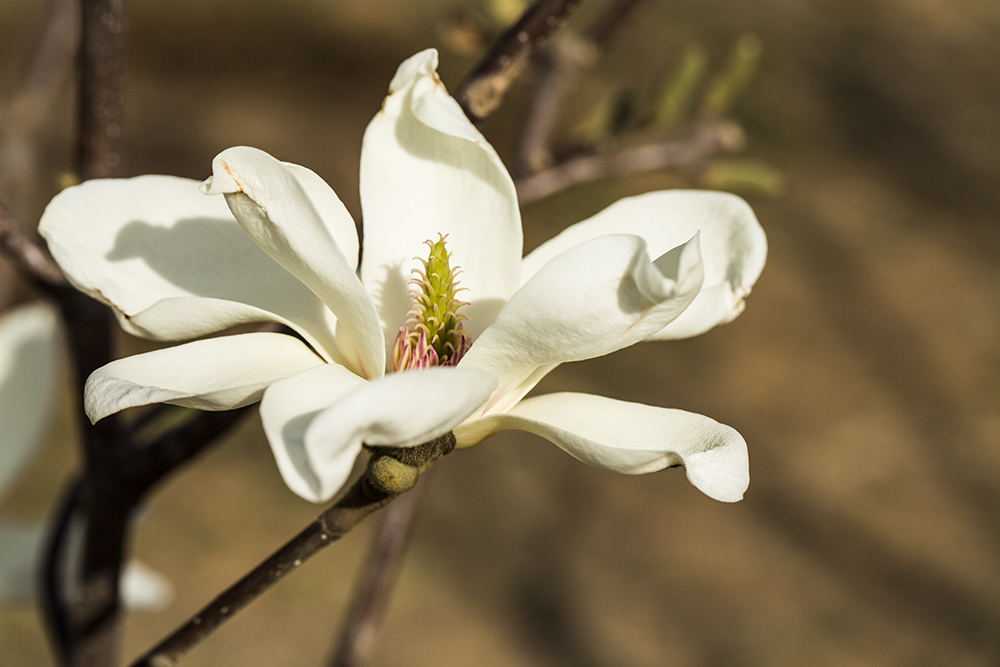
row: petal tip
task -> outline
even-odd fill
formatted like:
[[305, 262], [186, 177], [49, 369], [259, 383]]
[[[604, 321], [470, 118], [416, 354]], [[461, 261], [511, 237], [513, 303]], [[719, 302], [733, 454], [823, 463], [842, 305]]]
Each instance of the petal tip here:
[[201, 191], [206, 194], [229, 194], [243, 191], [244, 187], [238, 174], [242, 167], [252, 166], [263, 157], [271, 157], [264, 152], [258, 149], [246, 146], [238, 146], [226, 149], [218, 154], [213, 160], [212, 165], [213, 173], [201, 186]]
[[726, 427], [728, 433], [723, 436], [723, 441], [710, 449], [692, 454], [687, 457], [685, 463], [687, 477], [694, 486], [711, 498], [721, 502], [734, 503], [742, 500], [749, 485], [749, 469], [748, 450], [745, 441], [740, 434], [733, 429]]
[[437, 68], [439, 59], [437, 50], [433, 48], [428, 48], [410, 57], [399, 66], [389, 86], [389, 95], [396, 93], [405, 88], [418, 78], [434, 74]]

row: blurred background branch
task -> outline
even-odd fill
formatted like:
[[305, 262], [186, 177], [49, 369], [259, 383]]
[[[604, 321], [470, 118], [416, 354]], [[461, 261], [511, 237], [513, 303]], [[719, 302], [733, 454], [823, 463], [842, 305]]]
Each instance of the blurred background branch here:
[[481, 120], [493, 113], [502, 101], [511, 85], [523, 72], [534, 49], [544, 46], [553, 30], [561, 26], [582, 0], [535, 0], [525, 11], [519, 19], [499, 37], [479, 63], [456, 90], [455, 96], [471, 120]]
[[4, 204], [0, 201], [0, 250], [16, 268], [24, 279], [44, 289], [48, 289], [67, 285], [65, 278], [46, 248], [25, 232], [21, 223]]

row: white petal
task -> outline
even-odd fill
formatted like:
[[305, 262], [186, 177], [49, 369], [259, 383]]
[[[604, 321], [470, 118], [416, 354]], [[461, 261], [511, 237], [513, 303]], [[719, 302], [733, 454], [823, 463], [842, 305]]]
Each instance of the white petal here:
[[[181, 340], [205, 335], [220, 331], [237, 324], [267, 321], [274, 321], [287, 325], [301, 335], [311, 347], [327, 361], [343, 363], [346, 358], [341, 354], [335, 341], [333, 331], [336, 321], [331, 312], [309, 291], [309, 299], [297, 302], [291, 297], [285, 305], [286, 314], [294, 316], [294, 321], [270, 312], [232, 301], [199, 297], [179, 297], [162, 299], [150, 307], [128, 318], [126, 329], [144, 337], [164, 341]], [[277, 304], [283, 300], [281, 293], [264, 288], [256, 295], [260, 298], [273, 298]], [[297, 306], [307, 306], [310, 312], [292, 312]], [[307, 292], [301, 282], [293, 282]], [[157, 335], [148, 335], [155, 331]]]
[[410, 307], [408, 285], [412, 270], [421, 266], [415, 257], [427, 258], [426, 240], [436, 241], [439, 233], [446, 234], [454, 264], [462, 268], [461, 285], [467, 289], [459, 297], [471, 304], [464, 312], [471, 318], [467, 325], [474, 337], [490, 323], [503, 304], [518, 287], [522, 247], [521, 224], [513, 181], [493, 148], [465, 116], [457, 103], [447, 92], [436, 73], [437, 51], [426, 50], [408, 59], [399, 68], [382, 107], [366, 129], [362, 150], [360, 186], [364, 223], [364, 247], [361, 276], [377, 301], [388, 345], [392, 342]]
[[317, 174], [308, 168], [283, 161], [283, 166], [293, 175], [308, 197], [351, 269], [356, 272], [358, 266], [359, 248], [358, 230], [352, 217], [333, 189]]
[[650, 262], [644, 240], [636, 236], [612, 235], [597, 238], [576, 246], [549, 261], [511, 299], [494, 322], [473, 345], [459, 367], [476, 367], [495, 373], [500, 379], [500, 385], [486, 411], [504, 411], [519, 400], [549, 370], [559, 363], [596, 357], [633, 344], [660, 330], [686, 308], [696, 296], [702, 282], [702, 269], [697, 237]]
[[[205, 184], [205, 191], [211, 194], [223, 193], [235, 218], [262, 250], [303, 283], [326, 304], [337, 318], [336, 331], [337, 345], [344, 358], [338, 360], [365, 377], [378, 377], [384, 372], [385, 352], [380, 335], [381, 330], [374, 304], [356, 274], [356, 246], [351, 259], [346, 257], [334, 234], [345, 235], [350, 218], [345, 209], [336, 213], [333, 190], [322, 190], [315, 175], [300, 181], [305, 170], [299, 167], [289, 167], [262, 151], [247, 147], [237, 147], [221, 152], [213, 162], [213, 175]], [[340, 222], [328, 222], [317, 207], [317, 202], [324, 204], [322, 213], [335, 216]]]
[[591, 218], [570, 227], [529, 254], [524, 261], [522, 280], [526, 280], [554, 257], [569, 248], [601, 235], [619, 233], [639, 235], [648, 242], [650, 255], [657, 256], [699, 234], [705, 275], [702, 291], [688, 309], [651, 339], [683, 338], [699, 334], [717, 325], [732, 320], [743, 310], [745, 298], [763, 269], [767, 247], [765, 234], [748, 204], [738, 196], [717, 192], [672, 190], [650, 193], [621, 200]]
[[486, 400], [495, 385], [495, 378], [484, 372], [442, 368], [391, 374], [368, 383], [335, 365], [311, 370], [273, 385], [266, 391], [261, 406], [262, 421], [281, 473], [291, 490], [311, 502], [323, 502], [331, 498], [347, 480], [363, 444], [406, 447], [420, 444], [442, 435], [462, 421]]
[[[338, 365], [324, 365], [274, 383], [265, 391], [260, 408], [262, 424], [282, 476], [289, 488], [298, 495], [313, 502], [321, 502], [326, 499], [320, 496], [321, 483], [308, 459], [305, 448], [305, 432], [315, 416], [344, 396], [367, 385], [365, 380]], [[331, 468], [338, 466], [344, 479], [349, 475], [361, 445], [353, 449], [342, 451], [338, 461], [327, 461]]]
[[306, 345], [292, 336], [274, 333], [251, 333], [201, 340], [114, 361], [94, 371], [88, 379], [85, 388], [85, 411], [93, 422], [126, 408], [162, 402], [205, 410], [224, 410], [237, 408], [259, 400], [265, 388], [272, 383], [323, 363]]
[[[333, 317], [318, 298], [259, 249], [240, 228], [222, 199], [201, 194], [198, 181], [167, 176], [143, 176], [130, 179], [92, 180], [63, 191], [52, 200], [44, 212], [39, 229], [67, 277], [77, 288], [112, 307], [124, 329], [132, 334], [156, 340], [179, 340], [193, 338], [241, 323], [274, 320], [288, 325], [301, 333], [329, 359], [336, 348], [333, 336]], [[174, 300], [167, 306], [159, 306], [163, 300]]]
[[438, 367], [429, 369], [392, 374], [375, 381], [335, 403], [317, 416], [305, 432], [305, 449], [311, 467], [320, 484], [316, 491], [320, 502], [333, 496], [346, 480], [351, 469], [344, 466], [344, 453], [353, 453], [354, 457], [363, 445], [405, 447], [416, 446], [443, 435], [459, 424], [488, 399], [496, 384], [496, 378], [482, 371]]
[[14, 480], [42, 440], [46, 427], [50, 424], [55, 398], [55, 381], [57, 357], [60, 353], [58, 320], [53, 308], [45, 303], [40, 302], [10, 311], [0, 319], [0, 496], [10, 482]]
[[707, 417], [693, 413], [626, 402], [586, 394], [558, 393], [523, 400], [507, 414], [495, 414], [463, 425], [455, 430], [458, 446], [469, 446], [500, 430], [516, 429], [530, 432], [546, 438], [581, 461], [600, 468], [626, 474], [639, 474], [657, 471], [669, 466], [684, 465], [690, 482], [708, 496], [726, 503], [741, 500], [749, 482], [747, 444], [738, 432]]

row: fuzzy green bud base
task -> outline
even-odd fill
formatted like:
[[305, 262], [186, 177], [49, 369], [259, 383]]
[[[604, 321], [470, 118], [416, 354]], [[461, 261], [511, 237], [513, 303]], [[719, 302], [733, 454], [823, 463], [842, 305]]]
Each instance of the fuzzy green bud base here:
[[370, 487], [377, 492], [388, 496], [397, 495], [409, 490], [415, 486], [420, 474], [430, 467], [436, 461], [454, 450], [456, 443], [454, 434], [449, 432], [439, 438], [414, 447], [399, 448], [389, 447], [366, 447], [371, 453], [365, 476]]

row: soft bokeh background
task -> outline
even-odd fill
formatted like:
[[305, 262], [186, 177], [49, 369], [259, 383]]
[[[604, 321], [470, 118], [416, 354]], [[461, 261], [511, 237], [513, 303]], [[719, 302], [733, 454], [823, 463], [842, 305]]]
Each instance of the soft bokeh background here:
[[[794, 0], [650, 1], [567, 104], [567, 122], [578, 119], [610, 84], [644, 88], [690, 44], [702, 45], [717, 66], [742, 33], [757, 33], [765, 46], [760, 75], [736, 111], [751, 137], [748, 154], [781, 168], [788, 184], [781, 198], [749, 197], [770, 237], [770, 259], [745, 312], [736, 322], [689, 341], [635, 346], [606, 358], [561, 367], [539, 390], [576, 390], [701, 412], [740, 429], [751, 447], [752, 486], [742, 504], [712, 502], [687, 484], [679, 469], [633, 479], [591, 469], [532, 435], [504, 435], [448, 458], [434, 471], [408, 558], [380, 635], [373, 665], [717, 666], [740, 665], [1000, 665], [1000, 187], [1000, 5], [993, 0], [853, 0], [805, 3]], [[159, 172], [204, 178], [216, 151], [244, 142], [313, 168], [330, 182], [355, 214], [360, 137], [399, 61], [423, 47], [440, 45], [438, 25], [460, 0], [300, 0], [278, 3], [242, 0], [146, 0], [131, 3], [127, 173]], [[167, 611], [128, 617], [126, 655], [138, 654], [306, 523], [318, 511], [285, 489], [254, 417], [238, 433], [172, 480], [151, 503], [137, 535], [137, 553], [176, 582], [176, 601]], [[374, 527], [373, 521], [309, 563], [191, 654], [184, 665], [319, 665], [328, 650]], [[566, 192], [525, 211], [527, 248], [626, 194], [687, 183], [674, 175], [654, 175]], [[56, 437], [1, 511], [6, 518], [40, 516], [73, 466], [73, 448]], [[0, 71], [7, 92], [42, 21], [44, 3], [0, 2]], [[0, 665], [44, 665], [50, 662], [33, 609], [0, 610]], [[54, 173], [68, 165], [71, 112], [67, 93], [44, 140], [41, 190], [22, 199], [21, 215], [36, 220]], [[521, 87], [484, 129], [504, 156], [518, 118]], [[440, 73], [453, 89], [474, 60], [445, 52]], [[602, 6], [593, 0], [573, 20], [584, 26]], [[24, 299], [25, 291], [4, 281], [6, 298]], [[57, 433], [70, 433], [69, 416], [62, 417]]]

